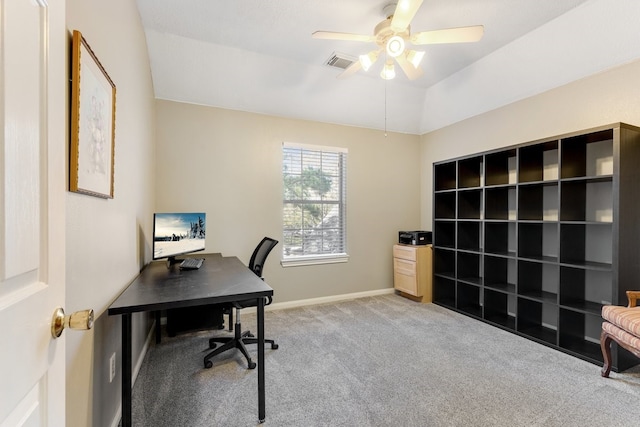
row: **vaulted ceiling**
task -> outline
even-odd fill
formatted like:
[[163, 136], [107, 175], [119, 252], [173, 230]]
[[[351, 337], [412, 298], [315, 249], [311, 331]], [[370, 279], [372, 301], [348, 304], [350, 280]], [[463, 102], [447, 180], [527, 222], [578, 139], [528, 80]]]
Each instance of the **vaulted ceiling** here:
[[376, 48], [373, 43], [314, 39], [310, 36], [316, 29], [370, 35], [376, 25], [385, 18], [383, 11], [389, 0], [137, 0], [146, 36], [156, 98], [273, 115], [417, 134], [421, 134], [640, 57], [640, 45], [635, 34], [636, 23], [640, 17], [640, 1], [626, 0], [425, 0], [411, 23], [411, 32], [484, 24], [484, 37], [476, 43], [424, 45], [423, 77], [410, 82], [401, 72], [394, 80], [386, 81], [380, 78], [379, 69], [361, 70], [346, 79], [336, 79], [343, 70], [325, 64], [333, 54], [355, 58]]

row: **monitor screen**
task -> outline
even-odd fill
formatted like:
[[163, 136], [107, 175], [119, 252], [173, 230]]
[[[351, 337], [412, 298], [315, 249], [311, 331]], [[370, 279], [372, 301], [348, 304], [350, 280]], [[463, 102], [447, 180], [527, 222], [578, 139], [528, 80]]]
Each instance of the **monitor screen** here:
[[206, 213], [154, 213], [154, 220], [153, 245], [153, 260], [165, 258], [174, 259], [176, 255], [180, 255], [205, 250]]

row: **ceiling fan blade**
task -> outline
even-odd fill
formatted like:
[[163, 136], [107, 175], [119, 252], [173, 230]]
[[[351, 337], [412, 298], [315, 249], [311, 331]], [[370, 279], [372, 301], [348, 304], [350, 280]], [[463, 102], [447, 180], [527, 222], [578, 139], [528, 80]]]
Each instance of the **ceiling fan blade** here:
[[415, 80], [419, 78], [423, 75], [423, 71], [421, 67], [416, 67], [410, 62], [408, 60], [405, 55], [400, 55], [395, 58], [400, 67], [408, 78], [410, 80]]
[[396, 32], [402, 32], [406, 30], [423, 2], [423, 0], [399, 0], [396, 7], [391, 23], [391, 29]]
[[481, 24], [475, 26], [471, 26], [438, 30], [421, 32], [413, 34], [410, 39], [413, 44], [418, 45], [448, 43], [453, 43], [476, 42], [482, 38], [484, 32], [484, 28]]
[[340, 79], [344, 79], [350, 76], [358, 71], [362, 68], [360, 61], [355, 61], [341, 73], [335, 78]]
[[355, 41], [368, 42], [375, 41], [375, 37], [366, 35], [362, 35], [349, 33], [336, 32], [324, 31], [316, 31], [312, 34], [312, 38], [317, 39], [336, 40]]

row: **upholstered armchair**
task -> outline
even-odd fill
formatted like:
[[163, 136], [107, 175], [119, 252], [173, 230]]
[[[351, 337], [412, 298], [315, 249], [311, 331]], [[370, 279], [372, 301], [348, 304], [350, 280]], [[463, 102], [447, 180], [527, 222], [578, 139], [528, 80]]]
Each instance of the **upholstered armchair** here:
[[604, 365], [601, 371], [602, 377], [608, 377], [611, 369], [611, 340], [617, 342], [619, 346], [624, 348], [638, 357], [640, 357], [640, 307], [637, 306], [637, 301], [640, 297], [640, 291], [627, 291], [628, 303], [627, 307], [608, 305], [602, 306], [602, 317], [604, 321], [602, 325], [601, 340], [601, 347], [604, 360]]

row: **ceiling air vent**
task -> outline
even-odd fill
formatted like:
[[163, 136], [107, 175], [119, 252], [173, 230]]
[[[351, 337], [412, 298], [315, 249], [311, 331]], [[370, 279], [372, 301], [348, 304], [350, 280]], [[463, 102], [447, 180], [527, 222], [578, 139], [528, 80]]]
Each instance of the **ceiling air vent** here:
[[354, 63], [357, 59], [341, 53], [336, 53], [334, 52], [325, 63], [326, 65], [343, 69], [347, 68]]

